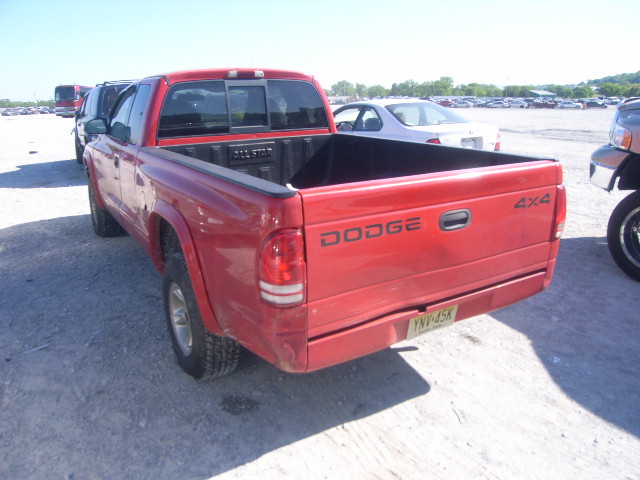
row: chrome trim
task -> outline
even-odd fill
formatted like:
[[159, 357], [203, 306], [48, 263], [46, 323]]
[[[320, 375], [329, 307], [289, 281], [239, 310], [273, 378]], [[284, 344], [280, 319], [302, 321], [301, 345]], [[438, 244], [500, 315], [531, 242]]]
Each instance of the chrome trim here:
[[609, 166], [602, 165], [592, 161], [590, 171], [590, 182], [596, 186], [609, 191], [613, 189], [615, 181], [616, 176], [615, 175], [616, 169]]

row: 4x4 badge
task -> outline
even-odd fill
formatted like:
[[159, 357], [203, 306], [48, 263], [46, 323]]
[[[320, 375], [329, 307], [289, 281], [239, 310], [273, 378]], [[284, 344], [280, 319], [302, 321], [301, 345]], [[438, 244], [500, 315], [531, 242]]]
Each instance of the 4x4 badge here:
[[514, 208], [527, 208], [536, 207], [545, 204], [551, 204], [550, 194], [548, 193], [541, 198], [539, 196], [533, 197], [522, 197], [514, 206]]

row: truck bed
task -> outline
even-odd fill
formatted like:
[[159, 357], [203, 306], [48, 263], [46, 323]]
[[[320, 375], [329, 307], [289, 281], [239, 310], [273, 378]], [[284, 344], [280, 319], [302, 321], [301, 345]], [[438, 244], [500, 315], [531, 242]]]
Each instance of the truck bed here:
[[[215, 165], [284, 187], [289, 185], [295, 189], [309, 188], [370, 180], [529, 162], [536, 160], [530, 157], [493, 152], [445, 147], [437, 145], [352, 136], [341, 134], [322, 135], [240, 141], [190, 144], [173, 146], [145, 147], [152, 150], [170, 152], [162, 154], [168, 159], [207, 171], [215, 175], [222, 175], [273, 196], [290, 195], [291, 189], [285, 190], [266, 185], [262, 182], [254, 182], [247, 178], [234, 176], [219, 169], [211, 169], [206, 165]], [[189, 162], [185, 156], [202, 162]]]

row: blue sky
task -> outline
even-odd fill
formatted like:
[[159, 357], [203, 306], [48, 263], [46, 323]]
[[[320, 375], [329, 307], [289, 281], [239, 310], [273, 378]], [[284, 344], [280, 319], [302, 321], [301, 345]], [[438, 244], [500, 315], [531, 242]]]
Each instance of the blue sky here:
[[637, 54], [638, 34], [632, 30], [640, 17], [640, 0], [593, 0], [518, 2], [503, 0], [350, 0], [313, 2], [306, 0], [170, 0], [142, 1], [0, 0], [0, 97], [15, 100], [51, 99], [55, 85], [74, 82], [91, 86], [106, 80], [132, 79], [175, 70], [214, 67], [286, 68], [315, 75], [326, 89], [340, 80], [387, 87], [409, 79], [424, 83], [449, 75], [457, 85], [475, 82], [500, 85], [515, 84], [568, 84], [640, 70], [640, 58]]

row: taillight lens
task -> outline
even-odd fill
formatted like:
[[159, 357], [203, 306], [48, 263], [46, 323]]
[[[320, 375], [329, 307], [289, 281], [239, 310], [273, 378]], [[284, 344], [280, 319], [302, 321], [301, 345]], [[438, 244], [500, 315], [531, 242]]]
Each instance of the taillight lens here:
[[629, 150], [632, 140], [632, 136], [631, 132], [627, 129], [617, 124], [614, 124], [610, 132], [610, 142], [613, 147], [622, 149]]
[[501, 136], [499, 132], [497, 135], [496, 145], [495, 143], [494, 151], [500, 151], [501, 147]]
[[305, 299], [306, 275], [306, 266], [304, 256], [304, 240], [300, 230], [284, 230], [269, 236], [263, 245], [261, 252], [259, 270], [259, 280], [261, 299], [275, 306], [284, 307], [294, 306], [302, 304]]
[[438, 138], [431, 138], [426, 141], [426, 143], [435, 144], [441, 144], [440, 139]]
[[557, 187], [556, 203], [555, 212], [555, 225], [554, 232], [552, 232], [552, 236], [551, 241], [553, 241], [561, 238], [565, 227], [567, 208], [566, 190], [563, 184]]

